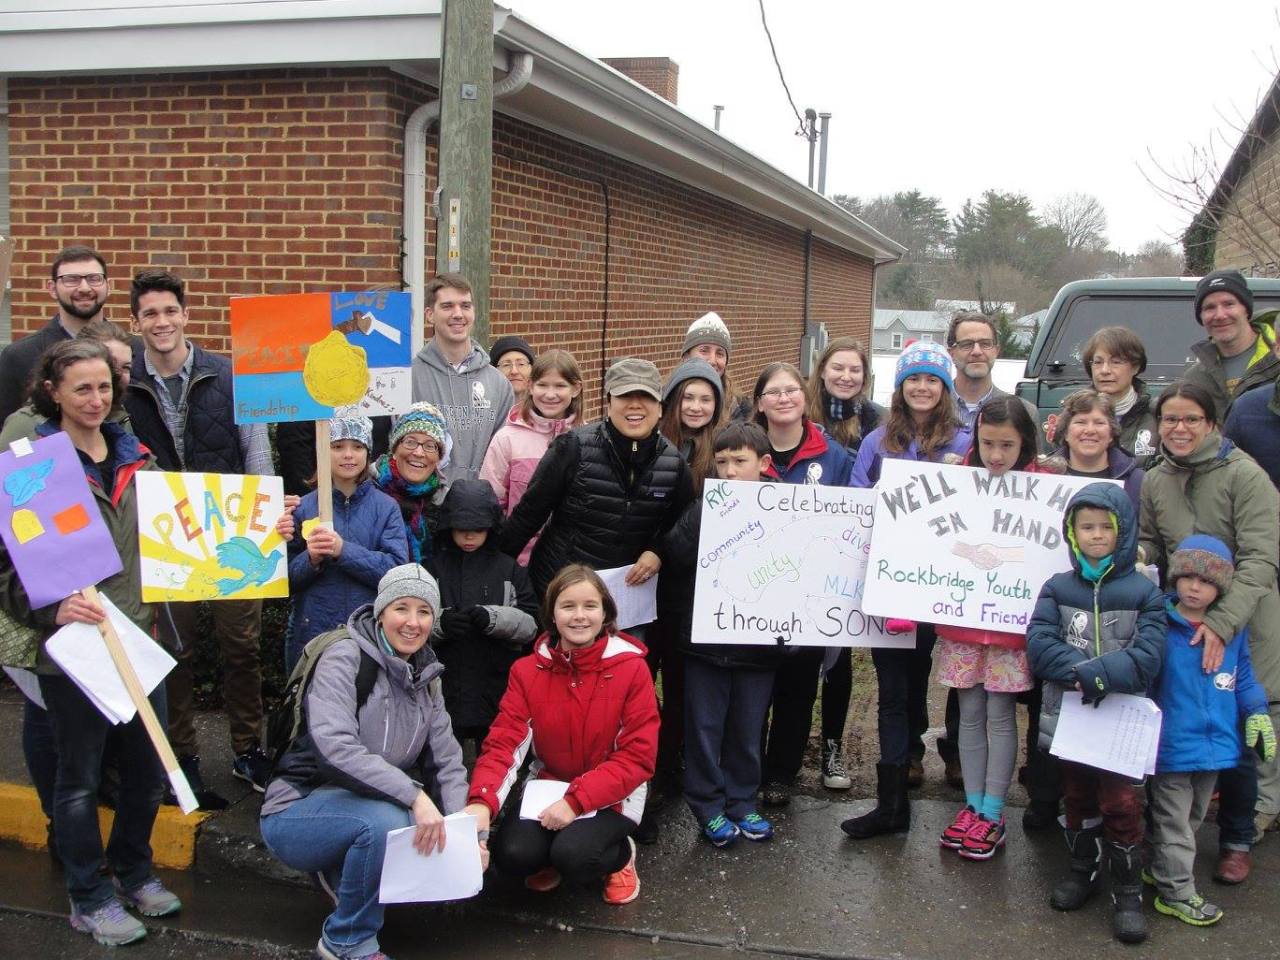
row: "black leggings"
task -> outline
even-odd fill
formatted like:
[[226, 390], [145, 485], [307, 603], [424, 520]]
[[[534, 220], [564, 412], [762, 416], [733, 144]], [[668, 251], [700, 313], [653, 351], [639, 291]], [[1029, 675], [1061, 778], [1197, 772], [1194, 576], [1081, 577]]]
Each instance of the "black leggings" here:
[[595, 817], [579, 818], [560, 831], [547, 830], [538, 821], [519, 818], [517, 806], [505, 817], [497, 834], [494, 854], [496, 862], [506, 871], [520, 878], [529, 876], [548, 866], [554, 867], [566, 881], [583, 885], [596, 883], [625, 866], [631, 857], [631, 848], [626, 838], [636, 829], [636, 822], [611, 809], [597, 810]]
[[851, 698], [852, 684], [851, 648], [841, 648], [833, 667], [823, 676], [822, 689], [822, 736], [824, 740], [842, 741]]

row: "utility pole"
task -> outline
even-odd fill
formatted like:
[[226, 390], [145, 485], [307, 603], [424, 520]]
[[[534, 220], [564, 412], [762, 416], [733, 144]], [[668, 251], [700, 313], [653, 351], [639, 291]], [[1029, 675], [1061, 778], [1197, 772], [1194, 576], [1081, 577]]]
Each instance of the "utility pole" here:
[[491, 239], [493, 60], [493, 6], [491, 0], [445, 0], [443, 7], [443, 32], [440, 73], [440, 123], [438, 178], [439, 218], [437, 222], [436, 273], [461, 272], [472, 284], [476, 318], [473, 337], [486, 348], [490, 337], [489, 310]]
[[724, 109], [724, 105], [713, 105], [714, 115], [714, 130], [720, 131], [721, 114]]
[[804, 110], [804, 120], [803, 133], [808, 142], [809, 147], [808, 166], [808, 179], [807, 184], [810, 189], [814, 189], [815, 181], [815, 151], [817, 135], [816, 127], [817, 113], [811, 108]]
[[829, 122], [832, 115], [830, 112], [823, 112], [818, 115], [821, 121], [819, 137], [820, 145], [817, 192], [825, 197], [826, 185], [827, 152], [828, 142], [828, 132]]

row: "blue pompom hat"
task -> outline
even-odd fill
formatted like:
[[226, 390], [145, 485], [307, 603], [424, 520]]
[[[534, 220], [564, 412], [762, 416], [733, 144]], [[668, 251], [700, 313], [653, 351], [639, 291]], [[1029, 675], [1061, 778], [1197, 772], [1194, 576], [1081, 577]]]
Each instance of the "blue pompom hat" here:
[[928, 341], [917, 341], [904, 348], [897, 361], [894, 378], [894, 386], [895, 392], [908, 377], [917, 374], [929, 374], [941, 379], [949, 392], [954, 392], [953, 373], [953, 365], [950, 357], [941, 345]]

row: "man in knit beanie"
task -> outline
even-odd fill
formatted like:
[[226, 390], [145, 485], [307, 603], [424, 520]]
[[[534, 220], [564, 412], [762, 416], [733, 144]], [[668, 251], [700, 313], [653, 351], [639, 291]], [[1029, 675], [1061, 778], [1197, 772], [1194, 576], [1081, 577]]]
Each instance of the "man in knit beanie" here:
[[1197, 321], [1205, 330], [1207, 338], [1194, 344], [1190, 351], [1196, 362], [1187, 370], [1184, 380], [1205, 388], [1214, 399], [1217, 422], [1223, 423], [1233, 401], [1247, 391], [1276, 381], [1280, 374], [1280, 360], [1272, 350], [1276, 339], [1274, 327], [1277, 311], [1269, 311], [1252, 320], [1253, 295], [1243, 275], [1238, 270], [1217, 270], [1203, 277], [1196, 286], [1195, 313]]

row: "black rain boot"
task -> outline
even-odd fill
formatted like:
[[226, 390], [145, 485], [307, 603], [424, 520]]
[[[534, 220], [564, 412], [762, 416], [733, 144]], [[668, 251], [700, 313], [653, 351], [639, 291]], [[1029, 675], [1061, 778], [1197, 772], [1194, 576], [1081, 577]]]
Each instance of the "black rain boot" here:
[[1064, 911], [1079, 910], [1095, 892], [1102, 860], [1101, 825], [1079, 830], [1064, 827], [1063, 832], [1070, 855], [1070, 874], [1055, 886], [1051, 895], [1050, 903], [1053, 908]]
[[1124, 846], [1108, 841], [1112, 898], [1114, 910], [1113, 917], [1113, 933], [1116, 939], [1124, 943], [1137, 944], [1147, 939], [1147, 927], [1143, 913], [1140, 845]]
[[865, 839], [888, 833], [906, 832], [910, 826], [910, 812], [907, 790], [908, 767], [881, 763], [877, 765], [877, 806], [869, 813], [843, 821], [840, 828], [852, 839]]

